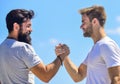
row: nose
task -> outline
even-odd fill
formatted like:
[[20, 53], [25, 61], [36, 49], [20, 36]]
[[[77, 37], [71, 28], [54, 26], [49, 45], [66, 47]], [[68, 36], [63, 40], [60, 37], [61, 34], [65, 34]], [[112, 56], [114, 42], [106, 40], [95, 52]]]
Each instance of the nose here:
[[80, 28], [81, 30], [83, 27], [83, 25], [81, 25]]
[[30, 28], [29, 31], [32, 32], [32, 28]]
[[32, 30], [32, 28], [29, 28], [27, 31], [28, 34], [31, 34]]

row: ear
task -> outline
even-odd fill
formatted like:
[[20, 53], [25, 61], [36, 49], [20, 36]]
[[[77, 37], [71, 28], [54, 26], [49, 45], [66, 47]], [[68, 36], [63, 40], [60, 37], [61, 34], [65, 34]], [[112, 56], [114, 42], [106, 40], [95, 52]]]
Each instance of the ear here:
[[19, 31], [20, 27], [18, 23], [14, 23], [13, 26], [14, 31]]
[[92, 21], [93, 26], [94, 25], [99, 23], [98, 19], [96, 18], [95, 17]]

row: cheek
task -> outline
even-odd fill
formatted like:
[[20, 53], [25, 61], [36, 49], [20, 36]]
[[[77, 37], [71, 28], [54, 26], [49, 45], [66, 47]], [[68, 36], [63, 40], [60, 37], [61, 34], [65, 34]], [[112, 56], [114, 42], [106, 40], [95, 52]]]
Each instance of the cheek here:
[[26, 33], [27, 31], [27, 29], [25, 27], [22, 31], [22, 33]]
[[21, 27], [19, 31], [22, 33], [24, 33], [25, 29], [24, 27]]

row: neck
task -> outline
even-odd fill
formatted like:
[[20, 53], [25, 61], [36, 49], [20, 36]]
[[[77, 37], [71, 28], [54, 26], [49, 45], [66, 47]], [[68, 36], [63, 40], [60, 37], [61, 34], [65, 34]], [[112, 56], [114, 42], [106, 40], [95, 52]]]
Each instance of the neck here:
[[106, 35], [105, 30], [104, 32], [104, 28], [100, 28], [98, 32], [94, 31], [96, 32], [91, 36], [94, 42], [94, 44], [98, 41], [105, 37]]
[[7, 38], [12, 39], [18, 40], [17, 39], [17, 35], [13, 33], [10, 33]]
[[11, 39], [18, 40], [16, 38], [8, 36], [7, 39]]

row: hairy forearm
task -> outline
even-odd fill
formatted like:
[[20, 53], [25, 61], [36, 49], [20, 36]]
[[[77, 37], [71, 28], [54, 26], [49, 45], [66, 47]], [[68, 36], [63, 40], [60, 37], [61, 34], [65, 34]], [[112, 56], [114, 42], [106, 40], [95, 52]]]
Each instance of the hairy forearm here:
[[30, 69], [39, 79], [45, 82], [49, 82], [57, 72], [61, 64], [61, 62], [59, 58], [56, 58], [53, 62], [45, 66], [43, 62], [42, 64], [42, 62], [35, 66]]
[[81, 81], [84, 77], [83, 78], [82, 73], [79, 73], [78, 68], [76, 65], [74, 65], [72, 61], [67, 57], [64, 62], [65, 67], [67, 71], [71, 77], [75, 82], [77, 82]]
[[59, 58], [56, 58], [53, 62], [47, 65], [46, 66], [46, 79], [47, 77], [50, 81], [51, 77], [52, 79], [53, 77], [57, 72], [60, 66], [61, 66], [61, 62]]
[[120, 66], [116, 66], [114, 67], [108, 68], [109, 75], [111, 80], [111, 84], [120, 84]]

